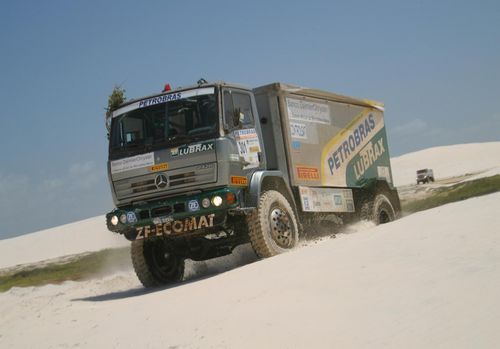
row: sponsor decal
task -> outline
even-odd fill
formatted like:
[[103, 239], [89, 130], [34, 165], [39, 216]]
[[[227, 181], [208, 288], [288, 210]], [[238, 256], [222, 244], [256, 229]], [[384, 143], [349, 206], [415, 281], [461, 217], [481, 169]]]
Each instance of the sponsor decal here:
[[136, 169], [154, 165], [154, 152], [143, 154], [135, 156], [117, 160], [111, 161], [110, 166], [111, 172], [112, 174], [119, 173]]
[[[371, 144], [373, 139], [379, 132], [384, 130], [384, 124], [383, 117], [381, 112], [370, 108], [365, 108], [362, 112], [355, 117], [347, 126], [328, 142], [328, 144], [323, 148], [321, 162], [321, 176], [323, 185], [336, 186], [346, 186], [348, 181], [355, 180], [359, 176], [366, 171], [366, 165], [372, 166], [373, 162], [373, 157], [375, 150]], [[351, 162], [356, 160], [361, 155], [364, 160], [359, 165], [352, 179], [347, 178], [348, 171], [350, 173]], [[383, 150], [379, 147], [378, 151]]]
[[208, 215], [204, 215], [199, 217], [189, 217], [184, 219], [178, 220], [173, 220], [163, 223], [157, 224], [153, 226], [137, 227], [136, 230], [137, 234], [135, 239], [141, 239], [150, 237], [154, 236], [182, 234], [183, 233], [205, 228], [213, 227], [215, 214]]
[[190, 212], [194, 212], [200, 210], [200, 208], [199, 204], [197, 200], [190, 200], [188, 203], [188, 208]]
[[390, 168], [387, 166], [377, 166], [377, 174], [378, 178], [379, 178], [387, 180], [388, 183], [392, 183], [391, 173], [390, 172]]
[[175, 157], [193, 154], [210, 150], [214, 150], [215, 146], [215, 142], [211, 141], [207, 142], [189, 145], [173, 148], [171, 150], [171, 156]]
[[137, 218], [134, 212], [127, 212], [126, 216], [127, 218], [127, 222], [131, 224], [135, 223], [137, 222]]
[[311, 180], [315, 181], [320, 179], [319, 169], [316, 167], [296, 166], [297, 174], [298, 179], [303, 180]]
[[139, 104], [138, 108], [141, 108], [164, 103], [171, 101], [177, 100], [182, 98], [182, 94], [180, 92], [176, 93], [173, 93], [165, 95], [155, 97], [143, 100], [139, 102]]
[[248, 185], [248, 181], [247, 177], [243, 176], [231, 176], [230, 178], [230, 182], [232, 185], [239, 186], [246, 186]]
[[333, 176], [334, 171], [340, 168], [344, 162], [347, 162], [351, 158], [351, 154], [355, 154], [359, 147], [365, 139], [371, 136], [370, 134], [375, 128], [375, 120], [373, 114], [369, 113], [367, 117], [363, 118], [354, 129], [340, 144], [338, 148], [333, 150], [327, 160], [330, 173]]
[[113, 118], [119, 115], [138, 109], [177, 100], [191, 97], [212, 94], [214, 94], [214, 90], [213, 86], [208, 88], [203, 88], [171, 93], [163, 95], [145, 99], [128, 105], [118, 109], [112, 113]]
[[329, 105], [325, 103], [320, 103], [303, 100], [296, 99], [292, 98], [286, 98], [286, 101], [289, 118], [292, 120], [296, 120], [314, 123], [327, 124], [331, 124], [330, 117], [330, 112]]
[[357, 181], [363, 176], [367, 169], [371, 167], [380, 157], [381, 155], [385, 153], [385, 148], [383, 142], [383, 138], [379, 138], [377, 142], [370, 141], [359, 153], [359, 157], [354, 164], [354, 173]]
[[323, 188], [299, 186], [299, 191], [303, 212], [354, 212], [354, 201], [351, 189], [329, 188]]
[[307, 126], [304, 124], [300, 123], [296, 123], [290, 122], [291, 137], [293, 138], [300, 139], [307, 139]]
[[334, 199], [335, 205], [342, 205], [343, 199], [342, 201], [342, 196], [340, 195], [334, 195]]
[[150, 167], [150, 171], [154, 172], [166, 170], [168, 169], [168, 163], [163, 163], [155, 165], [154, 165]]
[[261, 150], [259, 140], [255, 128], [246, 129], [238, 130], [234, 131], [234, 134], [237, 144], [239, 155], [247, 164], [243, 166], [243, 169], [248, 169], [258, 167], [260, 163], [258, 154]]

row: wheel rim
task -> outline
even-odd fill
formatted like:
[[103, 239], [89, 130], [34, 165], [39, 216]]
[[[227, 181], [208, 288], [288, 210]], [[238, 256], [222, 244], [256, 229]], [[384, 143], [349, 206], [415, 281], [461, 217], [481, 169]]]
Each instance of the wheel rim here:
[[270, 215], [270, 222], [271, 234], [273, 238], [277, 245], [283, 248], [289, 248], [293, 246], [294, 242], [293, 229], [291, 221], [289, 216], [287, 212], [283, 209], [279, 207], [276, 207], [271, 210]]
[[387, 223], [391, 221], [390, 216], [388, 212], [384, 210], [381, 210], [378, 218], [379, 224], [383, 224]]
[[161, 243], [153, 244], [152, 245], [151, 257], [155, 272], [163, 279], [168, 279], [172, 277], [176, 273], [178, 266], [179, 261], [177, 257], [173, 254], [172, 254], [170, 250], [166, 245]]

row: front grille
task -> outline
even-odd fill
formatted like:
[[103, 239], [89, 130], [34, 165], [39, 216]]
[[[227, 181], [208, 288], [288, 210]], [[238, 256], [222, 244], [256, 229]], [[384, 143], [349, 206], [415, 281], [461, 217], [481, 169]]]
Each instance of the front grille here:
[[167, 215], [171, 213], [172, 211], [172, 207], [170, 206], [165, 206], [161, 207], [155, 208], [151, 210], [151, 216], [153, 217], [157, 217]]
[[148, 219], [150, 218], [150, 214], [149, 210], [142, 210], [139, 212], [139, 216], [140, 220]]
[[216, 163], [211, 163], [207, 164], [193, 166], [161, 172], [166, 175], [168, 182], [166, 188], [157, 188], [155, 184], [155, 179], [159, 172], [147, 174], [142, 176], [115, 181], [114, 185], [116, 196], [119, 200], [130, 198], [140, 197], [146, 199], [150, 197], [156, 196], [160, 193], [175, 189], [186, 187], [197, 186], [201, 184], [212, 183], [216, 182], [217, 178]]
[[174, 204], [174, 212], [177, 213], [185, 212], [185, 204], [183, 203], [176, 203], [178, 204]]
[[130, 185], [131, 188], [133, 193], [139, 193], [149, 191], [156, 189], [156, 185], [155, 184], [154, 179], [149, 179], [149, 180], [137, 182]]

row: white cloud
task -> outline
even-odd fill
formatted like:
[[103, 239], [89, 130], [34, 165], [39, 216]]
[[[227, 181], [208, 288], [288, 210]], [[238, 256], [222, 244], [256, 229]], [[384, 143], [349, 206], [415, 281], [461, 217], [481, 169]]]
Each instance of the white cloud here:
[[96, 163], [92, 161], [88, 161], [83, 163], [76, 163], [72, 164], [69, 168], [68, 175], [69, 179], [74, 187], [87, 189], [91, 187], [101, 180], [102, 180], [105, 174], [103, 170], [97, 168]]
[[6, 195], [19, 193], [23, 193], [27, 191], [30, 184], [30, 180], [29, 180], [28, 176], [24, 175], [14, 174], [4, 174], [0, 173], [0, 194], [5, 197]]
[[88, 162], [80, 163], [76, 163], [72, 164], [69, 168], [69, 174], [72, 175], [86, 175], [94, 171], [95, 171], [96, 167], [94, 162], [92, 161], [86, 161]]
[[54, 178], [52, 179], [45, 179], [42, 183], [42, 189], [44, 189], [48, 191], [51, 191], [61, 187], [65, 184], [63, 180], [59, 178]]

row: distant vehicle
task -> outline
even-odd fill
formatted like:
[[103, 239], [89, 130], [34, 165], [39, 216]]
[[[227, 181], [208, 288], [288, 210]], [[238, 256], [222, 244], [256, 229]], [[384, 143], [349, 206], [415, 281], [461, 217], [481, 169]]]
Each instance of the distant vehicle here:
[[417, 176], [416, 181], [417, 181], [417, 185], [421, 183], [420, 182], [424, 184], [425, 183], [434, 182], [434, 177], [433, 170], [431, 169], [421, 169], [416, 172]]
[[171, 91], [167, 84], [163, 93], [125, 102], [109, 117], [110, 135], [108, 173], [114, 201], [117, 208], [106, 215], [108, 228], [132, 241], [132, 263], [140, 280], [147, 288], [183, 280], [185, 258], [200, 261], [229, 254], [238, 245], [250, 242], [259, 257], [268, 257], [294, 248], [304, 232], [321, 224], [327, 227], [357, 218], [372, 220], [377, 224], [393, 221], [400, 213], [400, 201], [392, 180], [391, 166], [382, 105], [378, 103], [334, 94], [329, 92], [278, 83], [251, 89], [221, 82], [211, 84], [201, 79], [197, 85]]

